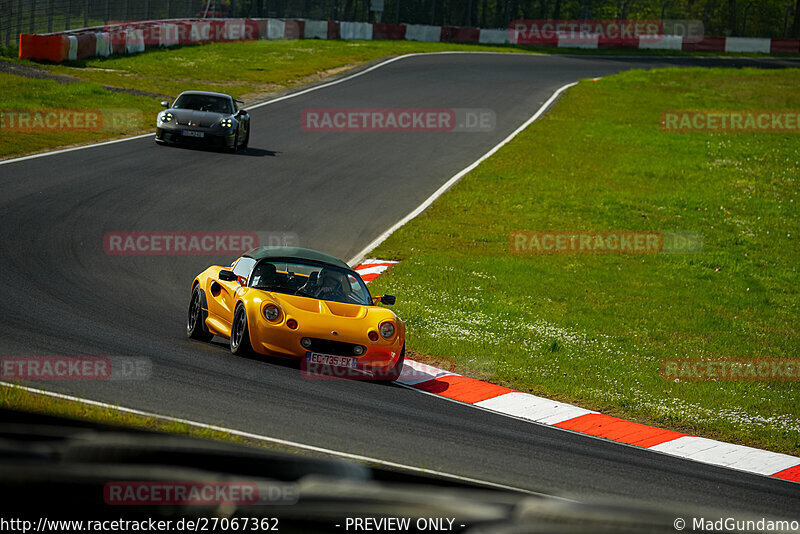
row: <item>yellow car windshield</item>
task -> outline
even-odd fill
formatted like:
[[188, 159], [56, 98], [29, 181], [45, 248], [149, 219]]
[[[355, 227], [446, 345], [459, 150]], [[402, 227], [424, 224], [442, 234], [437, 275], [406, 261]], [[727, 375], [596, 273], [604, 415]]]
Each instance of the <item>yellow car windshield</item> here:
[[355, 272], [332, 266], [298, 262], [274, 261], [261, 260], [253, 269], [250, 279], [250, 287], [271, 291], [330, 301], [361, 305], [371, 305], [370, 295], [362, 279]]

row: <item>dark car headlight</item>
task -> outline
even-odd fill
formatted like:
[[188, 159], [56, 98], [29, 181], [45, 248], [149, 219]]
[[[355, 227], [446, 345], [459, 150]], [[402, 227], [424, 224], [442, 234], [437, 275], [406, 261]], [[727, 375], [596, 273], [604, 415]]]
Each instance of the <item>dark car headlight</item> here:
[[233, 119], [231, 118], [222, 118], [219, 123], [222, 127], [227, 128], [232, 128], [233, 126]]
[[162, 112], [158, 117], [160, 121], [165, 123], [170, 122], [172, 121], [174, 117], [172, 113], [168, 112]]
[[395, 332], [395, 325], [391, 322], [385, 322], [381, 323], [379, 328], [381, 335], [385, 338], [389, 338], [393, 336]]
[[264, 307], [263, 312], [265, 318], [269, 321], [275, 321], [280, 315], [280, 311], [278, 307], [271, 304]]

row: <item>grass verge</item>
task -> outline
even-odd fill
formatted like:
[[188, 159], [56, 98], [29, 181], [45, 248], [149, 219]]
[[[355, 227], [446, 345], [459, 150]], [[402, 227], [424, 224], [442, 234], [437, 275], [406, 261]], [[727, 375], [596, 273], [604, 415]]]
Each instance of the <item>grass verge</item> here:
[[311, 455], [310, 451], [265, 440], [256, 439], [185, 423], [177, 422], [167, 418], [140, 415], [114, 408], [108, 408], [33, 392], [2, 384], [0, 388], [0, 408], [43, 414], [58, 417], [88, 421], [115, 426], [181, 435], [198, 438], [245, 445], [270, 450], [295, 454]]
[[[407, 321], [410, 348], [468, 375], [646, 423], [796, 455], [800, 454], [800, 389], [795, 382], [666, 381], [659, 376], [660, 361], [667, 358], [798, 358], [800, 279], [798, 269], [800, 146], [796, 134], [675, 134], [660, 131], [660, 112], [670, 109], [800, 109], [800, 70], [661, 69], [647, 72], [636, 70], [576, 85], [543, 117], [466, 177], [459, 184], [371, 253], [374, 257], [404, 260], [372, 283], [374, 294], [397, 293], [397, 312]], [[584, 254], [518, 255], [509, 253], [509, 234], [518, 230], [602, 231], [607, 230], [694, 231], [703, 234], [705, 248], [695, 254], [611, 255]]]
[[[12, 74], [0, 73], [0, 91], [3, 95], [2, 113], [3, 117], [0, 129], [0, 158], [36, 152], [57, 147], [81, 144], [124, 136], [142, 132], [147, 124], [151, 123], [160, 107], [156, 100], [119, 92], [110, 91], [94, 83], [62, 83], [46, 79], [33, 79]], [[17, 129], [18, 119], [16, 112], [27, 113], [29, 117], [27, 125], [33, 124], [31, 116], [37, 112], [46, 114], [39, 117], [50, 116], [49, 111], [56, 113], [50, 123], [55, 127], [43, 127], [35, 131]], [[70, 114], [62, 121], [61, 110], [87, 110], [80, 115], [80, 123], [75, 122], [76, 115]], [[96, 121], [97, 128], [86, 127], [86, 117], [92, 114], [100, 118]], [[107, 120], [111, 117], [124, 117], [124, 120]], [[105, 114], [105, 124], [102, 118]]]
[[336, 41], [314, 40], [260, 40], [245, 42], [213, 43], [205, 45], [153, 49], [141, 54], [92, 59], [79, 62], [45, 65], [53, 73], [78, 77], [84, 81], [175, 96], [182, 91], [189, 89], [219, 91], [244, 99], [314, 81], [321, 77], [389, 56], [412, 53], [450, 51], [516, 51], [505, 47], [440, 43], [428, 43], [408, 41]]
[[3, 110], [99, 109], [138, 110], [142, 118], [135, 123], [127, 122], [124, 127], [108, 128], [97, 131], [66, 131], [57, 127], [33, 132], [15, 131], [7, 126], [11, 118], [5, 117], [0, 133], [0, 158], [26, 154], [57, 147], [74, 145], [152, 131], [161, 96], [170, 98], [187, 89], [219, 91], [250, 101], [262, 100], [271, 93], [318, 80], [384, 57], [415, 52], [430, 52], [451, 50], [496, 51], [499, 47], [434, 43], [380, 41], [265, 40], [261, 41], [224, 43], [151, 50], [142, 54], [61, 64], [41, 64], [23, 60], [10, 60], [21, 67], [43, 69], [50, 74], [74, 79], [76, 83], [61, 83], [54, 80], [32, 78], [0, 72], [0, 91], [4, 95]]
[[588, 50], [535, 47], [394, 41], [260, 40], [247, 42], [216, 43], [204, 45], [153, 49], [141, 54], [93, 59], [62, 64], [41, 64], [13, 57], [14, 47], [0, 48], [5, 60], [24, 67], [43, 69], [50, 74], [74, 78], [78, 83], [65, 84], [47, 80], [36, 80], [10, 74], [0, 74], [0, 91], [5, 95], [3, 109], [72, 109], [80, 107], [140, 110], [142, 119], [135, 124], [98, 131], [72, 131], [16, 132], [0, 127], [0, 159], [58, 147], [82, 144], [150, 131], [161, 97], [170, 98], [187, 89], [219, 91], [250, 102], [265, 99], [266, 95], [320, 79], [384, 57], [412, 53], [452, 51], [480, 51], [530, 53], [564, 53], [610, 55], [709, 55], [697, 53], [651, 50]]

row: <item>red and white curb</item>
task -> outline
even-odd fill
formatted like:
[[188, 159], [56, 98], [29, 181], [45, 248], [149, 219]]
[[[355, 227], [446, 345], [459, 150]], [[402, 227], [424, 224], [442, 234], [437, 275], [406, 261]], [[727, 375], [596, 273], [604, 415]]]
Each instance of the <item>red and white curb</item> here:
[[[404, 370], [398, 382], [426, 392], [509, 416], [634, 446], [704, 463], [800, 483], [800, 458], [784, 454], [704, 438], [636, 423], [564, 403], [540, 397], [464, 376], [406, 358]], [[374, 279], [396, 262], [370, 259], [357, 266], [356, 271]]]
[[397, 263], [396, 261], [369, 259], [365, 259], [361, 264], [354, 268], [365, 282], [368, 283], [376, 278], [393, 264]]

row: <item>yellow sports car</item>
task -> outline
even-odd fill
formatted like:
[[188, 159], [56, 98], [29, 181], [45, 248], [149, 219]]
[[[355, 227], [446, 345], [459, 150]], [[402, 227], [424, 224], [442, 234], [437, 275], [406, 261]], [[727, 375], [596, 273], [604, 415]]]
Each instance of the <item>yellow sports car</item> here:
[[242, 354], [252, 350], [259, 354], [303, 360], [306, 369], [331, 369], [347, 371], [346, 376], [358, 376], [378, 380], [392, 381], [398, 378], [403, 368], [405, 349], [405, 325], [393, 312], [376, 304], [392, 305], [396, 301], [393, 295], [372, 297], [361, 277], [344, 262], [330, 255], [307, 249], [291, 247], [259, 247], [249, 251], [232, 263], [230, 268], [211, 266], [195, 278], [192, 283], [186, 334], [191, 338], [208, 341], [215, 335], [229, 339], [232, 354]]

